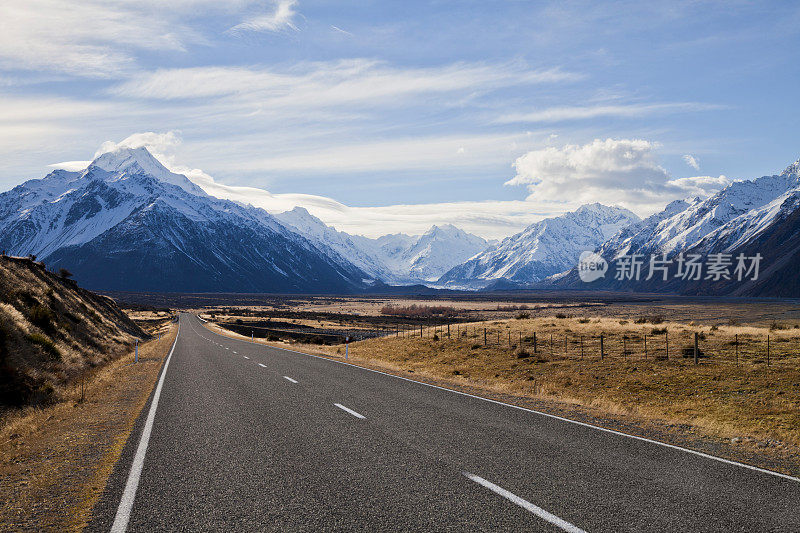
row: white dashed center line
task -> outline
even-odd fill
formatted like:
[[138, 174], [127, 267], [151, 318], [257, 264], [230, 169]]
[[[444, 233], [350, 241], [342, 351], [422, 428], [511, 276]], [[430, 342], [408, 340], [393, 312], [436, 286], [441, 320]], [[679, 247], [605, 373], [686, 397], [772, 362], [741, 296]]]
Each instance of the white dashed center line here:
[[466, 477], [530, 512], [542, 519], [570, 533], [586, 533], [585, 531], [564, 520], [525, 500], [489, 481], [468, 472], [462, 472]]
[[250, 358], [247, 356], [243, 356], [244, 358], [249, 360]]
[[352, 415], [360, 419], [365, 419], [366, 417], [342, 405], [338, 403], [333, 404], [339, 408]]
[[290, 382], [295, 384], [298, 383], [297, 381], [287, 376], [283, 376], [284, 378]]
[[263, 368], [266, 368], [266, 365], [259, 363], [258, 364], [259, 366]]

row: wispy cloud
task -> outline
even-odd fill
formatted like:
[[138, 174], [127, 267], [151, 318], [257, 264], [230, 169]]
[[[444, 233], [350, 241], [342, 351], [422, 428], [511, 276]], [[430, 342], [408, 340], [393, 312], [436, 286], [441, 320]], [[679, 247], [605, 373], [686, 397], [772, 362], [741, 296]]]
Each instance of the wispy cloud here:
[[295, 8], [298, 3], [296, 0], [280, 0], [275, 3], [273, 12], [252, 17], [239, 24], [229, 29], [230, 33], [239, 33], [247, 31], [264, 32], [279, 32], [288, 29], [299, 31], [294, 21], [297, 15]]
[[695, 169], [695, 170], [699, 170], [699, 160], [696, 156], [689, 154], [687, 154], [682, 156], [682, 158], [687, 165]]
[[64, 0], [9, 0], [0, 4], [0, 19], [2, 23], [0, 34], [0, 67], [26, 70], [45, 70], [86, 77], [109, 78], [117, 76], [136, 67], [134, 52], [138, 50], [185, 50], [185, 44], [202, 40], [200, 36], [181, 22], [179, 14], [174, 12], [169, 16], [157, 16], [133, 2], [109, 2], [94, 0], [75, 2]]
[[725, 109], [724, 105], [690, 102], [670, 103], [579, 106], [554, 107], [523, 113], [506, 114], [499, 117], [495, 122], [502, 123], [550, 123], [591, 119], [605, 117], [612, 117], [635, 118], [653, 115], [662, 114], [707, 111]]
[[276, 108], [285, 106], [320, 107], [352, 103], [364, 104], [376, 101], [395, 101], [399, 98], [429, 93], [470, 93], [474, 91], [488, 91], [505, 87], [573, 81], [581, 76], [558, 69], [530, 69], [519, 63], [486, 64], [482, 63], [458, 63], [426, 68], [414, 68], [393, 66], [383, 61], [361, 58], [353, 58], [327, 62], [301, 63], [287, 69], [255, 67], [204, 67], [177, 69], [164, 69], [137, 76], [111, 90], [113, 94], [130, 97], [167, 100], [233, 96], [257, 98], [263, 106]]

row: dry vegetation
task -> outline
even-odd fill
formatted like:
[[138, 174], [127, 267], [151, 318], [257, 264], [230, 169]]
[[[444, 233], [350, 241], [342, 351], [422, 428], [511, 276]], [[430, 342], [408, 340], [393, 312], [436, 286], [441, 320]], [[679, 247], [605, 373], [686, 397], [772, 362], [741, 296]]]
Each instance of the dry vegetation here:
[[175, 337], [177, 327], [172, 325], [160, 340], [155, 339], [140, 346], [139, 364], [133, 366], [133, 353], [129, 352], [102, 367], [97, 367], [88, 372], [82, 392], [80, 383], [64, 387], [61, 392], [62, 402], [44, 407], [26, 407], [6, 416], [0, 432], [0, 531], [81, 531], [86, 524], [140, 412], [145, 405], [155, 383], [164, 359]]
[[26, 259], [2, 256], [0, 260], [0, 416], [4, 408], [31, 404], [42, 405], [60, 400], [71, 384], [88, 370], [111, 360], [130, 349], [134, 338], [147, 336], [110, 299], [79, 288], [75, 282], [61, 275], [48, 272], [42, 264]]

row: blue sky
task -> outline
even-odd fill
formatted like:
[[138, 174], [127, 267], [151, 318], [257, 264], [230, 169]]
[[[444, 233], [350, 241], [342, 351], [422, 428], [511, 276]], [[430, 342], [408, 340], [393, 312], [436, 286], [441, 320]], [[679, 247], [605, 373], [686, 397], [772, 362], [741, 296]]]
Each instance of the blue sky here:
[[732, 180], [776, 173], [799, 157], [797, 96], [800, 5], [794, 2], [359, 2], [175, 0], [167, 7], [155, 0], [119, 1], [10, 0], [0, 10], [0, 190], [46, 173], [53, 164], [91, 159], [102, 145], [145, 144], [172, 168], [184, 171], [215, 194], [250, 202], [275, 211], [301, 204], [339, 229], [371, 235], [395, 231], [419, 233], [432, 223], [450, 222], [488, 237], [505, 236], [540, 218], [570, 210], [589, 200], [621, 205], [646, 216], [676, 198], [712, 192]]

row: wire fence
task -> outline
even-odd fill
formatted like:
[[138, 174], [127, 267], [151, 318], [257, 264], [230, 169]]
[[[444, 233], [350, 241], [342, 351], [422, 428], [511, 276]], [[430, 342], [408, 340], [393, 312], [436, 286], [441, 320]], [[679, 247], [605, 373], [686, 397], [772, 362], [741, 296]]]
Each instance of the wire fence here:
[[515, 350], [536, 356], [550, 358], [586, 358], [623, 360], [685, 361], [696, 364], [763, 365], [769, 367], [800, 367], [800, 339], [795, 335], [709, 332], [664, 329], [655, 333], [627, 332], [594, 332], [590, 333], [539, 331], [468, 324], [447, 324], [425, 328], [398, 328], [394, 336], [463, 342], [473, 348], [482, 346]]
[[280, 328], [221, 322], [220, 326], [243, 335], [276, 340], [284, 338], [321, 344], [338, 344], [381, 337], [396, 338], [415, 338], [459, 342], [470, 348], [485, 347], [518, 351], [517, 356], [532, 356], [549, 359], [578, 358], [609, 360], [624, 360], [684, 361], [695, 364], [721, 364], [800, 368], [800, 338], [795, 335], [711, 332], [654, 328], [654, 332], [584, 332], [533, 330], [522, 328], [494, 327], [490, 325], [457, 323], [428, 326], [413, 324], [399, 324], [366, 328], [329, 329], [311, 328]]

